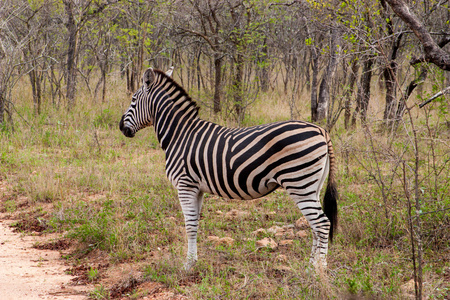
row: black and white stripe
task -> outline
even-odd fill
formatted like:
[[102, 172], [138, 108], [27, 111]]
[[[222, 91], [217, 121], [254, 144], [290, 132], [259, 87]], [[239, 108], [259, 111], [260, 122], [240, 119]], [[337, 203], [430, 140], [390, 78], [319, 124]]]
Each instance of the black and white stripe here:
[[[328, 240], [332, 238], [337, 221], [337, 193], [335, 183], [335, 160], [330, 137], [324, 129], [310, 123], [298, 121], [290, 121], [280, 122], [246, 128], [227, 128], [198, 118], [198, 108], [185, 91], [170, 77], [171, 70], [165, 73], [158, 70], [148, 69], [144, 74], [144, 84], [134, 95], [131, 105], [120, 120], [120, 130], [128, 137], [133, 137], [138, 130], [154, 124], [157, 137], [166, 155], [166, 175], [178, 191], [180, 203], [185, 217], [185, 223], [188, 240], [187, 270], [197, 261], [197, 228], [203, 200], [203, 192], [212, 193], [226, 198], [241, 199], [254, 199], [265, 195], [280, 187], [285, 189], [308, 220], [313, 232], [313, 245], [311, 260], [314, 265], [326, 266], [326, 257], [328, 246]], [[322, 210], [319, 193], [328, 174], [328, 183], [324, 199], [324, 209]]]

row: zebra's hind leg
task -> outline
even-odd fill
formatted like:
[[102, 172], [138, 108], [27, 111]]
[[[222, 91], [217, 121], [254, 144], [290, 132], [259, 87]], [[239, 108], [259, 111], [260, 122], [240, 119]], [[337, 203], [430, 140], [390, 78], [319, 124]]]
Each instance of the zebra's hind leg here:
[[319, 196], [316, 190], [312, 191], [306, 191], [291, 189], [287, 189], [290, 196], [295, 202], [298, 207], [307, 220], [312, 230], [313, 238], [313, 243], [310, 261], [313, 266], [317, 269], [323, 268], [324, 270], [327, 266], [326, 258], [328, 250], [328, 242], [330, 227], [330, 222], [323, 211], [319, 200]]
[[195, 264], [197, 260], [197, 237], [198, 227], [200, 212], [201, 207], [203, 198], [203, 194], [197, 189], [190, 187], [191, 188], [178, 189], [178, 193], [179, 199], [181, 205], [185, 220], [185, 226], [188, 243], [188, 248], [186, 260], [185, 265], [184, 263], [185, 270], [189, 271]]

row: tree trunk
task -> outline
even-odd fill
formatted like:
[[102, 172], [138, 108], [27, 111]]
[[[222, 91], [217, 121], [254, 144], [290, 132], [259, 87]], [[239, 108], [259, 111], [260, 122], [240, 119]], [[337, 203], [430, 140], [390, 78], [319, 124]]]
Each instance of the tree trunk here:
[[102, 72], [102, 103], [106, 102], [105, 101], [106, 89], [106, 65], [105, 67], [102, 71], [101, 74]]
[[218, 52], [214, 56], [215, 81], [214, 84], [214, 97], [213, 102], [214, 100], [213, 107], [214, 113], [218, 114], [221, 110], [221, 92], [222, 82], [222, 58]]
[[133, 80], [132, 71], [130, 71], [130, 67], [128, 64], [126, 67], [126, 73], [125, 71], [126, 77], [126, 81], [127, 91], [130, 95], [133, 91], [133, 85], [134, 85], [132, 81]]
[[268, 50], [267, 42], [267, 38], [264, 38], [262, 50], [262, 55], [259, 56], [260, 67], [261, 69], [260, 73], [260, 77], [261, 91], [263, 92], [267, 92], [269, 88], [269, 71], [267, 66]]
[[[446, 85], [449, 86], [450, 86], [450, 72], [446, 72], [445, 74], [446, 78]], [[448, 101], [447, 104], [447, 110], [450, 111], [450, 101]], [[447, 122], [449, 123], [446, 123], [450, 125], [450, 122], [448, 121]], [[450, 9], [449, 11], [449, 17], [450, 15]]]
[[310, 72], [311, 72], [310, 68], [311, 60], [308, 61], [307, 58], [307, 52], [305, 51], [304, 57], [302, 61], [303, 62], [302, 66], [302, 72], [300, 72], [304, 75], [305, 79], [304, 81], [305, 83], [302, 87], [301, 93], [303, 90], [304, 86], [306, 86], [306, 92], [309, 93], [310, 93], [311, 87], [311, 76]]
[[331, 79], [328, 74], [328, 72], [326, 72], [323, 76], [319, 87], [319, 91], [317, 103], [316, 116], [316, 121], [319, 122], [326, 120], [328, 114], [329, 96], [329, 81], [331, 81]]
[[104, 58], [101, 64], [100, 65], [101, 69], [102, 85], [102, 103], [106, 102], [105, 101], [106, 93], [106, 77], [109, 66], [109, 59], [110, 49], [111, 45], [109, 43], [108, 45], [104, 55]]
[[372, 66], [374, 62], [373, 57], [368, 57], [364, 63], [359, 85], [357, 97], [357, 106], [353, 115], [352, 120], [352, 127], [356, 126], [356, 116], [359, 112], [362, 124], [365, 125], [367, 118], [367, 111], [369, 103], [370, 97], [370, 88], [372, 73]]
[[311, 67], [312, 71], [311, 82], [311, 120], [312, 122], [316, 122], [318, 120], [317, 115], [317, 108], [318, 104], [317, 95], [317, 88], [318, 82], [317, 84], [318, 70], [318, 56], [315, 50], [315, 49], [311, 51]]
[[244, 107], [242, 91], [242, 84], [244, 72], [244, 59], [242, 53], [236, 53], [236, 59], [234, 75], [233, 81], [234, 97], [234, 105], [238, 123], [241, 124], [244, 118]]
[[75, 104], [76, 84], [76, 66], [77, 46], [77, 42], [78, 34], [77, 25], [73, 13], [73, 0], [64, 0], [64, 4], [65, 10], [68, 20], [66, 25], [68, 30], [69, 37], [68, 38], [67, 66], [67, 73], [66, 82], [67, 86], [66, 95], [68, 103], [68, 107], [69, 111]]
[[368, 105], [369, 105], [371, 89], [370, 89], [372, 73], [372, 67], [374, 62], [374, 58], [369, 58], [364, 65], [361, 86], [362, 86], [361, 103], [361, 120], [364, 124], [366, 122], [367, 116]]
[[5, 101], [4, 92], [0, 87], [0, 124], [1, 126], [4, 122], [4, 117], [5, 105]]
[[350, 124], [351, 112], [351, 97], [353, 93], [354, 86], [356, 82], [359, 65], [358, 66], [358, 61], [357, 59], [353, 59], [349, 76], [348, 88], [345, 93], [345, 114], [344, 123], [345, 129], [348, 129]]
[[328, 108], [330, 100], [330, 88], [332, 80], [333, 80], [336, 69], [336, 63], [337, 59], [336, 50], [336, 43], [337, 39], [336, 34], [336, 30], [331, 28], [330, 41], [330, 58], [325, 72], [323, 75], [319, 89], [319, 94], [317, 102], [317, 108], [316, 121], [322, 122], [322, 121], [327, 119], [328, 113]]
[[385, 85], [386, 91], [385, 102], [386, 100], [384, 114], [383, 118], [387, 126], [391, 122], [394, 117], [395, 113], [395, 106], [396, 92], [395, 83], [397, 72], [398, 66], [395, 61], [391, 61], [384, 71], [383, 74]]
[[[384, 120], [386, 125], [389, 126], [394, 118], [395, 114], [396, 85], [396, 81], [398, 66], [396, 59], [403, 33], [401, 33], [395, 39], [392, 43], [391, 51], [383, 73], [385, 83], [386, 93], [385, 99], [386, 103], [385, 102]], [[390, 36], [394, 36], [394, 31], [392, 22], [392, 18], [387, 14], [386, 15], [388, 33]]]
[[41, 111], [41, 79], [38, 73], [35, 69], [32, 69], [29, 73], [30, 83], [31, 83], [33, 99], [34, 107], [34, 111], [35, 115], [40, 115]]
[[58, 78], [58, 76], [54, 73], [58, 73], [55, 71], [55, 67], [52, 63], [50, 66], [50, 87], [52, 98], [52, 103], [55, 107], [59, 108], [59, 105], [63, 96], [63, 91], [62, 93], [61, 86], [62, 76]]

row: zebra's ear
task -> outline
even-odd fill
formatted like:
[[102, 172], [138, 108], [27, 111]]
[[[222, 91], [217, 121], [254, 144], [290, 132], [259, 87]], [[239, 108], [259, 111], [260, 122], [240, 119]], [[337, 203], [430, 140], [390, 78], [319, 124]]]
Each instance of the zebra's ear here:
[[164, 73], [167, 75], [167, 76], [172, 77], [172, 72], [173, 74], [174, 67], [173, 66], [169, 68], [169, 70]]
[[149, 68], [144, 72], [143, 77], [143, 83], [146, 88], [155, 80], [155, 76], [154, 72], [152, 68]]

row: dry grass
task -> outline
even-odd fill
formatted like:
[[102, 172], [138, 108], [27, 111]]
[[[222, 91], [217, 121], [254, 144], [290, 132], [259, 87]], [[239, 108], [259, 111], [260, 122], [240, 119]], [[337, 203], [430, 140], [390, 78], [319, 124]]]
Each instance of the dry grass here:
[[[113, 263], [140, 261], [147, 279], [160, 282], [174, 291], [192, 298], [247, 299], [311, 299], [408, 298], [411, 291], [407, 285], [413, 276], [405, 199], [400, 172], [393, 167], [400, 158], [410, 164], [413, 157], [406, 145], [411, 132], [401, 128], [394, 138], [380, 131], [378, 118], [382, 105], [373, 99], [370, 130], [345, 130], [340, 122], [332, 133], [339, 164], [340, 226], [335, 243], [330, 247], [329, 272], [318, 275], [310, 271], [308, 261], [312, 240], [309, 230], [306, 238], [296, 238], [292, 245], [271, 250], [256, 248], [256, 238], [250, 233], [257, 229], [293, 224], [301, 214], [282, 190], [261, 199], [247, 202], [224, 200], [207, 194], [200, 226], [199, 239], [199, 262], [191, 273], [181, 271], [186, 248], [182, 214], [175, 191], [165, 177], [164, 156], [151, 129], [142, 130], [134, 139], [126, 139], [117, 128], [120, 117], [130, 102], [119, 79], [111, 77], [107, 103], [94, 103], [86, 91], [80, 90], [76, 107], [69, 112], [62, 108], [58, 110], [46, 102], [40, 117], [33, 114], [27, 82], [21, 83], [14, 96], [17, 112], [14, 132], [7, 129], [1, 132], [0, 149], [1, 206], [13, 216], [23, 211], [18, 199], [26, 199], [27, 206], [38, 211], [40, 207], [47, 207], [38, 217], [44, 218], [50, 230], [60, 230], [79, 242], [80, 247], [74, 255], [78, 258], [94, 250], [103, 251]], [[433, 138], [436, 162], [442, 169], [439, 174], [433, 174], [429, 134], [421, 113], [414, 112], [418, 117], [418, 127], [421, 134], [423, 209], [428, 212], [448, 208], [450, 204], [448, 175], [449, 133], [445, 126], [437, 126], [438, 137]], [[450, 270], [448, 235], [450, 223], [447, 210], [424, 215], [426, 295], [438, 299], [448, 298]], [[260, 97], [252, 106], [244, 124], [251, 125], [290, 119], [288, 100], [292, 97], [277, 90]], [[297, 104], [300, 116], [309, 117], [309, 97], [305, 94]], [[233, 246], [217, 245], [207, 239], [211, 236], [234, 238]], [[249, 212], [243, 218], [225, 219], [223, 215], [234, 209]], [[445, 118], [432, 111], [433, 124], [444, 124]], [[234, 126], [233, 122], [218, 118], [218, 122]], [[201, 113], [204, 118], [211, 119], [206, 108]], [[280, 260], [280, 255], [286, 255], [287, 261]], [[412, 175], [408, 170], [408, 184]], [[375, 94], [374, 99], [383, 98]]]

